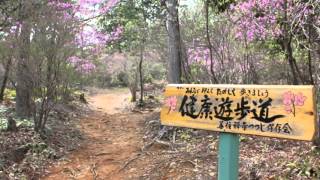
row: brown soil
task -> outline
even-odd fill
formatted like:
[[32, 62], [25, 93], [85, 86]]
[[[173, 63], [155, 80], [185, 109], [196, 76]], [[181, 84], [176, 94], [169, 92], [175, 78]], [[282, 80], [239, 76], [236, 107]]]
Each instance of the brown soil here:
[[48, 174], [43, 178], [46, 179], [60, 180], [65, 179], [126, 179], [126, 175], [121, 171], [129, 160], [135, 157], [140, 151], [141, 146], [143, 146], [142, 140], [144, 119], [148, 114], [125, 112], [123, 112], [125, 105], [128, 101], [129, 93], [125, 92], [110, 92], [108, 93], [95, 95], [89, 98], [90, 105], [97, 110], [86, 118], [80, 121], [79, 127], [86, 137], [84, 144], [81, 148], [69, 155], [67, 160], [58, 162], [50, 169]]
[[103, 91], [98, 94], [92, 95], [89, 99], [89, 100], [91, 107], [99, 111], [109, 114], [113, 114], [123, 112], [128, 105], [129, 105], [130, 97], [130, 92], [127, 90], [121, 89], [119, 90], [107, 90]]

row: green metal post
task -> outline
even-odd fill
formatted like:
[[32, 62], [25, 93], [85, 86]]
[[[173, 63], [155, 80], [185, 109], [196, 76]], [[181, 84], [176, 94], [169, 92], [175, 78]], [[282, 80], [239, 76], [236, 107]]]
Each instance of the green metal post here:
[[219, 142], [219, 150], [218, 159], [219, 157], [218, 164], [218, 180], [237, 180], [238, 178], [239, 155], [239, 136], [238, 134], [226, 133], [220, 133]]

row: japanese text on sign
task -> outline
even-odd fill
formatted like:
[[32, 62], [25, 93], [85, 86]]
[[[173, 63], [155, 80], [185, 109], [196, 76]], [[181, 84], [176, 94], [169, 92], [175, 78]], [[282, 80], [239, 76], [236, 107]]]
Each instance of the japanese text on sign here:
[[178, 126], [236, 133], [240, 133], [292, 139], [311, 140], [315, 132], [315, 119], [314, 92], [312, 86], [286, 86], [230, 85], [169, 85], [166, 89], [166, 98], [165, 103], [161, 113], [161, 120], [164, 125]]

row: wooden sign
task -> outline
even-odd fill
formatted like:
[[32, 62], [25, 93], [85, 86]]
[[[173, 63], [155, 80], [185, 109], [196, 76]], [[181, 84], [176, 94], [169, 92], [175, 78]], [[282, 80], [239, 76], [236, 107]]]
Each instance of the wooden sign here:
[[165, 103], [161, 111], [161, 123], [164, 125], [184, 127], [234, 133], [257, 135], [272, 137], [311, 141], [315, 135], [316, 129], [316, 116], [315, 91], [313, 86], [252, 85], [214, 85], [176, 84], [171, 84], [166, 87], [165, 96]]

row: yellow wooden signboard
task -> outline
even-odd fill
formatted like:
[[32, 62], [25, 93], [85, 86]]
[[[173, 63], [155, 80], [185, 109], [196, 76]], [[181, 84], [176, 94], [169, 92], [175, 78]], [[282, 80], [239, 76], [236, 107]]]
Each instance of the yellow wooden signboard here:
[[315, 91], [313, 86], [252, 85], [209, 85], [203, 84], [199, 85], [191, 84], [171, 84], [166, 87], [165, 96], [165, 102], [161, 112], [161, 123], [164, 125], [184, 127], [234, 133], [257, 135], [272, 137], [311, 141], [315, 135], [316, 129], [316, 116]]

